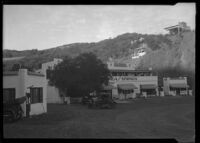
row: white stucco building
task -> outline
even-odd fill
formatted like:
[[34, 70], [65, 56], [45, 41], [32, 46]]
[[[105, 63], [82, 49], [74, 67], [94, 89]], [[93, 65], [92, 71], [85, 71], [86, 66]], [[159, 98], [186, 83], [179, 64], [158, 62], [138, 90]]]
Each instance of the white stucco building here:
[[[19, 69], [19, 71], [15, 72], [12, 71], [6, 72], [3, 73], [3, 98], [4, 102], [5, 102], [16, 99], [17, 98], [23, 97], [27, 95], [26, 93], [30, 93], [30, 110], [29, 114], [31, 115], [35, 115], [47, 112], [47, 100], [46, 102], [47, 94], [47, 88], [46, 90], [47, 83], [44, 75], [42, 74], [31, 72], [27, 71], [27, 69]], [[26, 112], [26, 102], [28, 101], [25, 101], [21, 106], [24, 113], [23, 114], [24, 118], [25, 117], [27, 113]]]
[[170, 95], [174, 96], [179, 95], [188, 95], [189, 93], [188, 87], [189, 89], [189, 87], [187, 83], [187, 77], [180, 77], [172, 78], [166, 77], [168, 78], [163, 78], [163, 87], [164, 95]]
[[47, 103], [63, 103], [63, 99], [61, 98], [59, 94], [60, 94], [58, 88], [56, 88], [56, 87], [49, 84], [48, 70], [53, 70], [55, 66], [59, 63], [63, 61], [62, 59], [54, 58], [54, 60], [49, 62], [44, 63], [43, 62], [42, 67], [38, 72], [44, 74], [45, 77], [47, 81]]

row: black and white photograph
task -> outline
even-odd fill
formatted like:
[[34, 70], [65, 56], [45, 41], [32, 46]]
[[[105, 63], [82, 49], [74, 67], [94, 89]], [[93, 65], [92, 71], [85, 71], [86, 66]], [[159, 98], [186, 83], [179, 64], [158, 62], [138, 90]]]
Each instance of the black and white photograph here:
[[32, 138], [73, 139], [174, 139], [179, 142], [189, 142], [194, 143], [196, 135], [195, 128], [195, 38], [196, 16], [196, 2], [180, 2], [172, 5], [86, 5], [82, 4], [76, 5], [3, 5], [3, 85], [3, 138], [19, 138], [28, 139]]

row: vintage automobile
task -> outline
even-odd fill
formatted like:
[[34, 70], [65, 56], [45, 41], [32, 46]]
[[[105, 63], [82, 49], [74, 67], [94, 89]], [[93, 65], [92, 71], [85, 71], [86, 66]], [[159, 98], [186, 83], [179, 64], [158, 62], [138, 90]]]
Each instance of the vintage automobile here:
[[23, 98], [19, 98], [13, 101], [8, 102], [4, 102], [3, 105], [3, 120], [5, 123], [12, 122], [16, 121], [22, 118], [23, 112], [23, 111], [20, 104], [24, 103], [26, 99], [26, 97], [21, 97]]
[[84, 105], [89, 104], [90, 101], [92, 97], [88, 95], [89, 96], [84, 96], [81, 101], [82, 104]]
[[116, 102], [114, 102], [114, 101], [109, 93], [99, 93], [97, 96], [97, 97], [92, 98], [88, 101], [90, 101], [88, 105], [88, 108], [94, 108], [107, 109], [111, 109], [115, 107]]

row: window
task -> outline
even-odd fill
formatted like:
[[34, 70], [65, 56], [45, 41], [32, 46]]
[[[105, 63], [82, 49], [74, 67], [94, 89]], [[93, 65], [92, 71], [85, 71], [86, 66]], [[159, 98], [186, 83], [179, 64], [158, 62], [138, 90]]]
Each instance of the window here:
[[3, 91], [3, 102], [11, 102], [15, 100], [15, 88], [4, 88]]
[[156, 90], [154, 89], [141, 89], [141, 92], [146, 92], [148, 94], [146, 95], [150, 95], [154, 94], [155, 95], [156, 94]]
[[11, 102], [15, 100], [15, 88], [4, 88], [3, 91], [3, 102]]
[[51, 69], [47, 69], [46, 72], [46, 78], [49, 79], [50, 79], [52, 72], [52, 70]]
[[134, 90], [133, 89], [127, 90], [118, 89], [118, 92], [124, 94], [130, 94], [134, 92]]
[[32, 88], [30, 89], [31, 101], [32, 104], [37, 103], [42, 103], [43, 101], [43, 88], [42, 87], [38, 87], [36, 88]]

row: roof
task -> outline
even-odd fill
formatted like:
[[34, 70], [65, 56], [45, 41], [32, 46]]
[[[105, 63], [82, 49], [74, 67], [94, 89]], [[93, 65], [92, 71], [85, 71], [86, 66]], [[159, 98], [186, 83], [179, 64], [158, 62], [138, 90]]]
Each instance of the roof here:
[[126, 72], [151, 72], [153, 71], [147, 70], [140, 70], [126, 69], [110, 69], [108, 70], [113, 71]]
[[28, 70], [28, 75], [41, 76], [45, 76], [43, 74], [34, 72], [29, 72]]
[[107, 85], [105, 86], [104, 84], [103, 89], [104, 90], [112, 90], [114, 87], [111, 85]]
[[179, 28], [177, 27], [184, 29], [190, 29], [186, 24], [180, 23], [178, 25], [167, 27], [163, 29], [169, 30], [175, 28]]
[[114, 63], [114, 67], [128, 67], [127, 64], [123, 63]]
[[169, 29], [177, 28], [181, 26], [179, 25], [174, 25], [176, 26], [172, 26], [164, 28], [164, 29], [168, 30]]
[[155, 89], [157, 86], [154, 84], [143, 84], [145, 85], [141, 85], [141, 89]]
[[120, 84], [116, 85], [119, 86], [117, 87], [123, 90], [127, 90], [136, 89], [138, 88], [133, 84], [129, 83], [130, 84]]
[[18, 71], [5, 71], [7, 72], [3, 72], [3, 76], [7, 76], [18, 75]]
[[183, 88], [190, 87], [185, 83], [180, 83], [178, 84], [170, 84], [170, 87], [177, 88]]
[[[7, 72], [3, 72], [3, 76], [13, 76], [18, 75], [18, 72], [20, 71], [5, 71]], [[29, 75], [40, 76], [44, 76], [44, 75], [40, 73], [32, 72], [28, 71], [27, 74]]]

